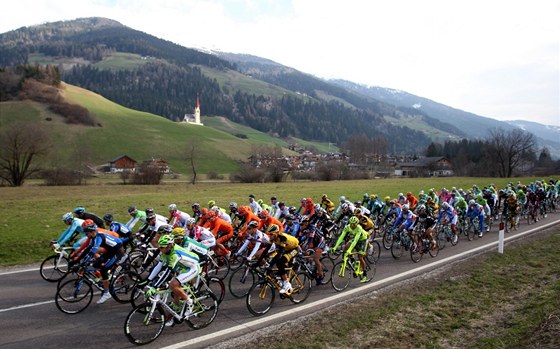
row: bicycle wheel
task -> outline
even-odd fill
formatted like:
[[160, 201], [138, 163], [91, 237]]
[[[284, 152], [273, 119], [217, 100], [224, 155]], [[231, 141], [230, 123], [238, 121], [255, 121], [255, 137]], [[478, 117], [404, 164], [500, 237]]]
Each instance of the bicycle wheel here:
[[40, 274], [43, 279], [50, 282], [56, 282], [63, 278], [67, 274], [69, 269], [68, 266], [69, 261], [67, 257], [57, 255], [48, 256], [41, 264], [40, 267]]
[[198, 293], [194, 302], [193, 307], [192, 314], [186, 318], [186, 322], [191, 328], [196, 329], [200, 329], [205, 327], [212, 323], [216, 317], [218, 310], [218, 300], [215, 293], [205, 290]]
[[305, 272], [300, 272], [296, 274], [292, 274], [290, 281], [293, 290], [289, 298], [292, 302], [297, 304], [305, 301], [308, 297], [311, 291], [312, 283], [312, 279], [310, 275]]
[[432, 242], [429, 243], [430, 245], [429, 253], [432, 258], [436, 257], [439, 253], [440, 248], [439, 247], [439, 241], [437, 240], [435, 240], [436, 245], [433, 249], [432, 246]]
[[471, 241], [472, 241], [477, 234], [477, 229], [474, 223], [470, 225], [468, 229], [468, 240]]
[[55, 302], [58, 309], [64, 313], [69, 314], [76, 314], [86, 309], [90, 304], [93, 298], [93, 289], [90, 282], [80, 277], [75, 277], [64, 281], [57, 289], [55, 297]]
[[229, 279], [228, 286], [230, 293], [236, 298], [240, 298], [244, 297], [248, 294], [251, 287], [258, 280], [256, 275], [250, 268], [246, 267], [242, 267], [237, 269], [232, 272]]
[[376, 240], [370, 239], [368, 242], [367, 252], [366, 255], [366, 259], [371, 263], [375, 263], [379, 260], [380, 256], [381, 249], [380, 244]]
[[165, 328], [165, 314], [162, 307], [158, 305], [154, 307], [151, 302], [145, 302], [136, 307], [130, 312], [126, 318], [124, 326], [124, 331], [127, 338], [130, 342], [136, 345], [143, 345], [151, 342], [158, 338]]
[[319, 260], [323, 266], [323, 279], [321, 283], [323, 285], [330, 283], [332, 275], [332, 271], [334, 267], [334, 261], [328, 257], [323, 257]]
[[130, 302], [132, 306], [132, 308], [136, 308], [143, 303], [145, 303], [147, 300], [145, 296], [145, 293], [142, 287], [138, 287], [136, 284], [135, 287], [131, 290], [130, 295]]
[[403, 254], [405, 249], [400, 240], [393, 240], [393, 242], [391, 246], [391, 255], [392, 255], [394, 259], [399, 259]]
[[343, 260], [334, 265], [331, 275], [331, 283], [336, 292], [340, 292], [346, 289], [350, 282], [352, 275], [352, 269], [346, 265]]
[[447, 238], [446, 234], [443, 230], [439, 230], [437, 233], [437, 239], [438, 247], [440, 250], [444, 249], [446, 244]]
[[135, 288], [136, 284], [141, 281], [141, 276], [137, 273], [133, 271], [129, 270], [122, 270], [116, 273], [111, 279], [109, 286], [109, 291], [112, 297], [119, 303], [127, 303], [131, 301], [131, 294]]
[[374, 277], [376, 273], [376, 263], [370, 263], [367, 259], [365, 260], [366, 264], [366, 269], [365, 269], [367, 280], [366, 282], [370, 282]]
[[390, 250], [393, 243], [394, 237], [391, 231], [389, 230], [385, 230], [383, 234], [382, 243], [383, 241], [383, 246], [386, 250]]
[[268, 281], [263, 280], [253, 285], [252, 286], [247, 295], [246, 302], [247, 307], [250, 312], [255, 316], [260, 316], [266, 314], [271, 308], [275, 298], [275, 288]]
[[222, 279], [220, 279], [216, 277], [212, 277], [208, 279], [207, 285], [208, 287], [216, 297], [219, 305], [222, 302], [225, 296], [225, 285]]
[[421, 261], [423, 254], [423, 246], [419, 246], [416, 242], [413, 242], [411, 248], [410, 247], [410, 252], [411, 260], [415, 263], [417, 263]]
[[226, 278], [229, 273], [230, 269], [230, 264], [228, 259], [224, 256], [214, 256], [208, 260], [207, 271], [208, 275], [222, 279], [222, 280]]

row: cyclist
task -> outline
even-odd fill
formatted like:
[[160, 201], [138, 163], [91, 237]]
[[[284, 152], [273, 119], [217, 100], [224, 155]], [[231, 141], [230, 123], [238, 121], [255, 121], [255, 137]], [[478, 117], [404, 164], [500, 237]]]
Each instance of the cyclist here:
[[422, 235], [418, 237], [420, 242], [424, 239], [428, 239], [431, 243], [431, 248], [432, 250], [436, 248], [437, 244], [434, 238], [434, 228], [437, 222], [435, 218], [427, 212], [426, 206], [422, 204], [419, 204], [416, 209], [417, 217], [417, 221], [416, 225], [418, 225], [423, 233]]
[[247, 224], [252, 221], [254, 220], [255, 221], [260, 222], [260, 220], [258, 216], [253, 213], [249, 207], [245, 206], [239, 206], [237, 214], [240, 220], [240, 224], [239, 226], [241, 230], [239, 232], [239, 236], [243, 237], [243, 235], [247, 229]]
[[185, 229], [186, 233], [186, 236], [210, 248], [214, 247], [216, 245], [216, 241], [214, 236], [211, 231], [197, 224], [196, 223], [195, 219], [191, 217], [187, 220]]
[[484, 207], [476, 202], [473, 198], [469, 201], [469, 205], [466, 212], [466, 217], [467, 217], [472, 220], [473, 219], [477, 217], [479, 218], [479, 229], [480, 227], [479, 237], [483, 237], [484, 227]]
[[312, 250], [314, 263], [317, 268], [316, 281], [316, 285], [321, 285], [324, 277], [323, 266], [320, 260], [321, 257], [326, 245], [326, 242], [324, 237], [320, 230], [314, 224], [310, 224], [307, 218], [301, 223], [301, 229], [300, 236], [298, 240], [302, 250], [306, 254]]
[[323, 194], [321, 198], [321, 206], [326, 210], [328, 214], [332, 216], [335, 209], [335, 206], [333, 201], [328, 198], [327, 194]]
[[[83, 251], [81, 255], [83, 258], [81, 265], [86, 266], [92, 263], [92, 266], [99, 269], [101, 274], [101, 280], [103, 283], [103, 290], [101, 298], [97, 302], [97, 304], [101, 304], [107, 301], [111, 296], [109, 292], [109, 279], [108, 270], [124, 255], [123, 240], [105, 233], [98, 232], [98, 226], [91, 220], [86, 220], [82, 225], [82, 229], [89, 239], [89, 242], [87, 246]], [[104, 253], [96, 258], [96, 254], [100, 248], [104, 248]]]
[[250, 261], [254, 259], [259, 260], [262, 254], [265, 249], [270, 248], [270, 240], [269, 236], [258, 229], [258, 221], [252, 221], [248, 223], [247, 235], [248, 235], [243, 244], [239, 249], [234, 255], [236, 257], [242, 254], [248, 246], [252, 243], [253, 247], [250, 253], [247, 257], [247, 261]]
[[357, 200], [354, 204], [355, 207], [354, 211], [354, 213], [356, 209], [359, 209], [363, 215], [369, 216], [372, 213], [367, 209], [368, 208], [364, 206], [361, 201]]
[[219, 207], [215, 205], [213, 205], [209, 212], [214, 212], [216, 217], [220, 218], [230, 224], [232, 224], [232, 220], [230, 216], [222, 209]]
[[358, 218], [360, 226], [367, 232], [369, 237], [373, 232], [375, 226], [373, 221], [365, 214], [359, 209], [361, 208], [356, 208], [354, 212], [354, 216]]
[[277, 219], [280, 221], [285, 221], [286, 216], [289, 214], [290, 214], [289, 211], [288, 207], [286, 206], [284, 202], [278, 202], [278, 206], [279, 216]]
[[84, 207], [78, 207], [74, 209], [74, 214], [79, 218], [83, 220], [90, 219], [92, 219], [97, 226], [101, 228], [105, 228], [104, 221], [98, 216], [92, 213], [86, 212]]
[[128, 212], [131, 217], [131, 218], [126, 224], [127, 228], [132, 231], [135, 225], [141, 220], [144, 224], [146, 221], [146, 215], [145, 211], [137, 210], [136, 206], [131, 206], [128, 208]]
[[[197, 254], [175, 244], [173, 235], [169, 234], [159, 238], [158, 243], [161, 256], [159, 261], [148, 277], [149, 285], [145, 296], [150, 297], [154, 294], [157, 288], [165, 282], [171, 279], [169, 286], [172, 290], [173, 298], [172, 306], [175, 311], [179, 312], [183, 307], [181, 300], [187, 303], [190, 312], [193, 301], [183, 289], [183, 285], [197, 277], [201, 270], [199, 263], [199, 258]], [[164, 324], [167, 326], [174, 326], [173, 317]]]
[[233, 228], [231, 224], [221, 218], [217, 216], [215, 211], [211, 211], [207, 213], [208, 217], [209, 223], [208, 229], [212, 232], [216, 240], [214, 251], [215, 250], [217, 256], [225, 256], [229, 259], [231, 252], [225, 247], [225, 243], [234, 236]]
[[293, 215], [289, 213], [286, 217], [285, 222], [283, 227], [285, 233], [290, 235], [293, 236], [297, 236], [299, 233], [300, 227], [300, 223], [296, 221], [295, 220]]
[[263, 209], [255, 199], [255, 195], [254, 194], [250, 194], [249, 197], [249, 207], [251, 211], [255, 214], [259, 214]]
[[83, 220], [76, 218], [74, 218], [71, 212], [63, 214], [62, 218], [63, 222], [68, 226], [62, 233], [56, 241], [50, 246], [53, 250], [57, 249], [81, 234], [82, 235], [73, 245], [73, 249], [78, 249], [83, 243], [87, 238], [81, 227]]
[[365, 251], [367, 246], [368, 233], [359, 225], [359, 220], [356, 216], [352, 216], [340, 235], [333, 249], [336, 251], [338, 247], [342, 244], [347, 236], [348, 234], [348, 241], [345, 245], [344, 249], [346, 249], [345, 258], [347, 258], [351, 253], [357, 252], [361, 267], [361, 277], [360, 282], [367, 282], [367, 275], [366, 264], [364, 258]]
[[269, 226], [276, 224], [279, 228], [282, 233], [284, 229], [282, 223], [277, 219], [271, 216], [268, 211], [264, 210], [258, 214], [260, 220], [259, 222], [258, 229], [260, 230], [267, 231]]
[[126, 239], [127, 243], [131, 246], [132, 246], [132, 233], [127, 227], [127, 226], [114, 220], [114, 219], [113, 215], [109, 214], [104, 214], [103, 219], [109, 231], [116, 232], [119, 236], [119, 238], [124, 239]]
[[412, 210], [413, 211], [416, 207], [418, 203], [418, 198], [415, 197], [412, 193], [413, 192], [407, 192], [406, 194], [406, 198], [405, 203], [409, 205], [410, 210]]
[[168, 207], [170, 214], [169, 218], [167, 219], [168, 223], [169, 224], [175, 228], [176, 227], [184, 227], [186, 224], [186, 220], [191, 217], [188, 213], [178, 210], [176, 204], [170, 204]]
[[393, 224], [392, 229], [398, 228], [401, 231], [408, 235], [413, 242], [416, 242], [412, 233], [416, 219], [417, 218], [410, 208], [408, 204], [404, 204], [400, 213]]
[[238, 204], [235, 202], [230, 202], [229, 205], [229, 215], [232, 222], [232, 225], [237, 229], [239, 224], [239, 220], [237, 216]]
[[195, 240], [188, 238], [186, 234], [185, 228], [181, 227], [173, 228], [171, 233], [174, 238], [175, 244], [180, 246], [192, 252], [196, 253], [199, 257], [201, 264], [205, 260], [209, 250], [207, 246], [202, 244]]
[[200, 204], [196, 202], [192, 204], [191, 208], [193, 213], [192, 216], [195, 220], [197, 223], [200, 219], [202, 214], [200, 206]]
[[[299, 253], [299, 243], [296, 237], [280, 232], [279, 225], [273, 224], [268, 227], [267, 232], [270, 238], [271, 243], [273, 243], [276, 249], [276, 254], [270, 261], [270, 268], [276, 264], [278, 268], [278, 275], [283, 279], [282, 287], [279, 293], [283, 294], [291, 292], [292, 286], [288, 279], [288, 274], [286, 269], [291, 267], [293, 263], [293, 258]], [[271, 271], [269, 268], [267, 272]]]
[[[458, 217], [456, 212], [451, 205], [447, 201], [443, 201], [438, 217], [437, 221], [439, 223], [443, 221], [450, 224], [451, 229], [454, 235], [453, 239], [453, 243], [456, 243], [458, 241], [457, 226]], [[484, 221], [482, 220], [481, 224], [483, 225]]]

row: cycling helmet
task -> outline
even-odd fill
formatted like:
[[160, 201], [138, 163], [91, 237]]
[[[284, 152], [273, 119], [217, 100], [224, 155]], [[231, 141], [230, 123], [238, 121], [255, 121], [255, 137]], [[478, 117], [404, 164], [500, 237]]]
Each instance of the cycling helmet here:
[[387, 202], [387, 206], [393, 206], [395, 204], [394, 200], [390, 200]]
[[184, 237], [186, 234], [186, 232], [184, 228], [182, 227], [177, 227], [171, 230], [173, 231], [171, 232], [175, 238], [182, 237]]
[[377, 194], [372, 194], [369, 196], [371, 197], [369, 198], [374, 200], [378, 198]]
[[81, 214], [85, 212], [85, 208], [83, 207], [78, 207], [74, 209], [74, 213], [79, 214]]
[[211, 207], [215, 205], [217, 203], [213, 200], [209, 200], [208, 203], [208, 207]]
[[259, 218], [264, 219], [265, 219], [269, 216], [269, 212], [267, 210], [263, 210], [258, 214]]
[[173, 235], [167, 234], [169, 235], [164, 235], [160, 237], [158, 241], [158, 245], [161, 247], [166, 247], [173, 244], [174, 243], [174, 239]]
[[361, 215], [362, 213], [362, 212], [359, 208], [355, 208], [354, 213], [354, 215]]
[[277, 200], [277, 197], [275, 196], [273, 196], [269, 199], [272, 201], [273, 200]]
[[314, 205], [314, 209], [315, 211], [319, 211], [321, 209], [321, 205], [317, 203], [317, 204]]
[[[449, 204], [447, 202], [443, 202], [441, 206], [444, 210], [449, 208]], [[473, 201], [472, 199], [471, 201]]]
[[132, 213], [137, 211], [136, 207], [134, 206], [130, 206], [128, 209], [128, 213]]
[[469, 202], [469, 206], [471, 206], [475, 204], [476, 204], [475, 200], [473, 199], [472, 198]]
[[82, 229], [84, 232], [89, 232], [96, 231], [97, 229], [97, 225], [90, 219], [86, 219], [82, 224]]
[[113, 215], [109, 214], [105, 214], [103, 217], [103, 220], [109, 222], [113, 222], [114, 218]]
[[398, 197], [404, 197], [404, 194], [402, 193], [398, 193]]
[[285, 205], [285, 203], [280, 201], [278, 203], [278, 207], [284, 207]]
[[146, 215], [154, 214], [154, 209], [152, 208], [146, 208], [145, 211]]
[[221, 209], [217, 206], [215, 205], [211, 207], [210, 210], [211, 211], [215, 212], [217, 217], [218, 215], [219, 217], [220, 210]]
[[364, 193], [363, 196], [364, 200], [365, 199], [369, 198], [369, 194], [368, 193]]
[[345, 203], [341, 205], [341, 207], [344, 211], [344, 209], [348, 209], [349, 207], [350, 206], [346, 203]]
[[206, 208], [202, 208], [200, 212], [202, 213], [200, 214], [204, 216], [208, 214], [208, 209]]
[[346, 200], [345, 196], [340, 196], [339, 199], [341, 202], [346, 201]]
[[268, 231], [269, 234], [278, 234], [280, 231], [279, 227], [277, 226], [279, 225], [273, 224], [269, 226]]
[[308, 216], [304, 215], [305, 216], [301, 216], [300, 222], [302, 223], [306, 222], [310, 222], [308, 221], [310, 220]]
[[216, 216], [216, 212], [214, 211], [208, 211], [206, 214], [207, 219], [215, 218]]
[[426, 206], [424, 205], [420, 205], [415, 209], [418, 211], [425, 210], [426, 208]]
[[235, 202], [230, 202], [229, 205], [230, 208], [237, 208], [238, 206], [239, 205]]
[[177, 205], [175, 204], [170, 204], [168, 207], [169, 211], [173, 211], [177, 210]]
[[248, 227], [249, 228], [254, 228], [258, 227], [259, 223], [255, 220], [250, 221], [247, 225]]
[[289, 214], [285, 216], [285, 219], [288, 220], [294, 220], [295, 217], [293, 216], [295, 215]]
[[403, 210], [409, 210], [410, 206], [409, 208], [409, 204], [403, 204], [402, 207]]
[[328, 197], [327, 194], [322, 194], [322, 199], [326, 199]]
[[152, 213], [150, 215], [149, 213], [146, 217], [146, 221], [148, 221], [156, 218], [156, 215]]
[[358, 217], [354, 216], [352, 216], [351, 218], [350, 216], [348, 223], [351, 224], [358, 224], [359, 222], [359, 221]]
[[356, 201], [355, 201], [354, 205], [359, 206], [363, 203], [359, 200], [358, 200]]
[[186, 220], [186, 224], [188, 225], [195, 224], [196, 222], [195, 218], [191, 218], [193, 217], [189, 218]]
[[296, 212], [296, 208], [294, 206], [290, 206], [288, 209], [289, 213], [295, 214], [294, 213]]
[[412, 192], [407, 192], [406, 195], [408, 197], [412, 196]]
[[392, 199], [389, 197], [391, 196], [386, 196], [385, 198], [384, 196], [384, 201], [387, 202]]
[[200, 204], [196, 202], [194, 203], [193, 203], [191, 207], [193, 208], [191, 209], [198, 209], [200, 208]]
[[159, 227], [157, 231], [158, 234], [168, 234], [172, 233], [173, 227], [171, 225], [165, 224]]
[[68, 212], [62, 215], [62, 220], [65, 222], [69, 220], [72, 220], [73, 218], [73, 214], [70, 212]]
[[246, 208], [243, 206], [239, 206], [237, 210], [238, 214], [242, 215], [243, 214], [246, 212]]

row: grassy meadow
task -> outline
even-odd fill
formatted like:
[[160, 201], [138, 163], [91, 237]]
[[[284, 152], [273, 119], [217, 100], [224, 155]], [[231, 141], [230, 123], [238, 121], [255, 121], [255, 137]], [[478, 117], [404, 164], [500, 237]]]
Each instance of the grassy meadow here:
[[[116, 182], [111, 183], [92, 180], [85, 186], [50, 187], [29, 183], [20, 188], [0, 187], [0, 209], [3, 213], [3, 220], [0, 226], [0, 265], [4, 266], [39, 262], [49, 254], [49, 241], [58, 237], [66, 227], [60, 219], [63, 213], [71, 211], [78, 206], [83, 206], [88, 211], [101, 215], [112, 213], [117, 221], [124, 222], [128, 221], [127, 207], [134, 205], [141, 209], [152, 207], [159, 213], [164, 215], [168, 213], [167, 206], [171, 203], [176, 203], [180, 209], [189, 212], [193, 201], [205, 206], [209, 199], [214, 199], [219, 206], [227, 207], [230, 201], [234, 201], [241, 205], [248, 203], [248, 195], [252, 193], [269, 204], [272, 194], [287, 204], [297, 206], [302, 197], [310, 197], [318, 201], [324, 192], [336, 202], [341, 194], [353, 201], [360, 199], [364, 193], [377, 194], [381, 197], [388, 195], [394, 197], [400, 192], [412, 191], [414, 193], [434, 187], [438, 190], [444, 187], [470, 188], [475, 184], [481, 187], [494, 183], [502, 188], [510, 179], [449, 177], [448, 178], [390, 179], [320, 182], [294, 182], [251, 184], [234, 184], [226, 182], [214, 183], [207, 182], [194, 185], [184, 182], [167, 182], [161, 185], [148, 186], [121, 185]], [[536, 178], [520, 178], [521, 182], [528, 183]]]

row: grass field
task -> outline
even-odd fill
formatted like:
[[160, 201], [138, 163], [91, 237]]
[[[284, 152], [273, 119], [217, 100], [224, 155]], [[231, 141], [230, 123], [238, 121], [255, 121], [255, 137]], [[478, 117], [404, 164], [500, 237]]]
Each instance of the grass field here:
[[[3, 220], [0, 226], [0, 266], [13, 265], [37, 262], [45, 258], [49, 253], [49, 241], [58, 237], [66, 227], [60, 219], [63, 213], [71, 211], [78, 206], [84, 206], [86, 210], [101, 215], [112, 213], [117, 221], [124, 222], [128, 220], [127, 207], [134, 205], [141, 209], [152, 207], [159, 213], [166, 215], [169, 203], [176, 203], [180, 209], [190, 212], [190, 208], [193, 202], [198, 202], [205, 206], [209, 199], [214, 199], [219, 206], [227, 207], [230, 201], [234, 201], [241, 205], [248, 203], [248, 195], [252, 193], [267, 202], [273, 194], [286, 204], [297, 206], [302, 197], [310, 197], [317, 201], [324, 192], [335, 201], [342, 195], [353, 201], [360, 199], [364, 193], [377, 194], [381, 197], [388, 195], [394, 197], [400, 192], [412, 191], [414, 193], [434, 187], [439, 190], [443, 187], [469, 188], [476, 184], [481, 187], [494, 183], [502, 188], [510, 179], [503, 179], [450, 177], [448, 178], [395, 179], [319, 182], [294, 182], [251, 184], [213, 183], [201, 183], [194, 185], [183, 182], [173, 182], [156, 186], [139, 186], [92, 182], [86, 186], [60, 187], [50, 187], [29, 184], [19, 188], [0, 187], [0, 208]], [[536, 178], [521, 178], [521, 182], [528, 183]]]

